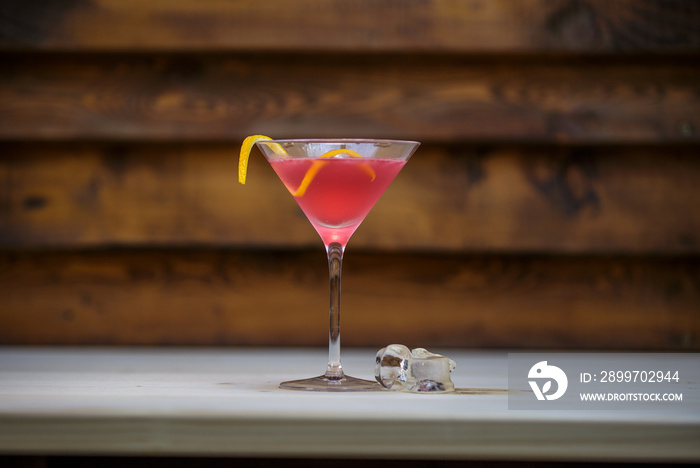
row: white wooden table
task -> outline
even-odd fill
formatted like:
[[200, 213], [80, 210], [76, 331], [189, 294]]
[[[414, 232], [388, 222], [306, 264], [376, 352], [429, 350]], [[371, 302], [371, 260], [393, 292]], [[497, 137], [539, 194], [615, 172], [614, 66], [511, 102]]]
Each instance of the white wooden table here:
[[[507, 353], [442, 351], [458, 363], [453, 379], [458, 388], [479, 390], [446, 395], [415, 395], [383, 391], [363, 393], [308, 393], [278, 389], [279, 381], [316, 375], [325, 370], [326, 350], [252, 349], [84, 348], [22, 348], [0, 347], [0, 454], [145, 455], [192, 456], [336, 457], [525, 460], [553, 460], [700, 461], [700, 415], [696, 412], [634, 411], [514, 411], [507, 408]], [[374, 350], [343, 350], [343, 365], [350, 375], [372, 379]]]

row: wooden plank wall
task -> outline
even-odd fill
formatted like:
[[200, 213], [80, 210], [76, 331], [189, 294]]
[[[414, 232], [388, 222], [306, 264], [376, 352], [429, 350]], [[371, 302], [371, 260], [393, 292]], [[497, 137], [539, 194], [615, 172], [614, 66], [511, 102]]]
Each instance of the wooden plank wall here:
[[424, 143], [352, 239], [345, 260], [343, 296], [343, 345], [380, 347], [392, 342], [431, 347], [700, 350], [700, 2], [689, 0], [461, 0], [346, 1], [78, 0], [51, 2], [3, 1], [0, 5], [0, 344], [290, 345], [323, 347], [327, 342], [327, 268], [321, 241], [258, 153], [253, 154], [246, 187], [236, 183], [237, 154], [243, 137], [257, 132], [275, 137], [367, 137], [417, 139]]

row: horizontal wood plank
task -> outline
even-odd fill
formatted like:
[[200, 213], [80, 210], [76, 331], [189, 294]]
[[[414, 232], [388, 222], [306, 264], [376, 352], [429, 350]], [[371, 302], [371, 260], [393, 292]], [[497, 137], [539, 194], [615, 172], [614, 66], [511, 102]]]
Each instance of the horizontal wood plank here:
[[0, 49], [65, 50], [240, 50], [393, 51], [410, 52], [427, 50], [466, 53], [617, 53], [647, 51], [666, 53], [696, 51], [700, 48], [700, 33], [697, 27], [700, 16], [700, 6], [693, 0], [440, 0], [366, 1], [362, 2], [297, 0], [240, 1], [190, 0], [156, 1], [90, 0], [53, 2], [29, 2], [18, 0], [4, 0], [0, 5]]
[[[523, 356], [517, 367], [505, 351], [444, 350], [458, 364], [451, 375], [456, 393], [423, 395], [381, 392], [299, 393], [278, 388], [279, 381], [319, 374], [325, 367], [324, 351], [277, 348], [253, 349], [200, 349], [12, 347], [0, 350], [0, 454], [66, 456], [17, 465], [2, 464], [4, 468], [59, 467], [201, 468], [283, 466], [291, 468], [351, 468], [360, 464], [365, 468], [427, 468], [435, 464], [443, 468], [505, 468], [543, 466], [547, 468], [692, 467], [678, 463], [700, 462], [700, 403], [696, 383], [700, 378], [700, 357], [695, 354], [598, 356], [585, 363], [603, 370], [642, 366], [678, 370], [680, 383], [628, 383], [575, 385], [577, 359], [545, 353], [569, 374], [567, 410], [519, 411], [508, 408], [533, 406], [526, 377], [508, 377], [508, 367], [522, 368]], [[651, 391], [683, 395], [682, 401], [589, 402], [588, 408], [576, 408], [572, 395], [609, 391], [621, 394], [619, 387], [634, 387], [634, 397]], [[352, 375], [373, 380], [374, 353], [371, 349], [343, 350], [344, 369]], [[134, 455], [152, 458], [134, 463]], [[237, 457], [269, 457], [244, 461]], [[345, 458], [339, 464], [330, 458]]]
[[0, 80], [0, 139], [68, 140], [79, 139], [127, 140], [238, 141], [248, 134], [263, 133], [279, 138], [330, 137], [376, 137], [415, 139], [423, 141], [471, 141], [601, 143], [700, 143], [700, 69], [690, 62], [649, 64], [600, 62], [512, 63], [480, 63], [454, 57], [269, 55], [265, 56], [5, 55]]
[[[411, 346], [501, 348], [628, 349], [700, 349], [700, 262], [697, 257], [680, 258], [487, 256], [372, 254], [348, 249], [344, 265], [342, 341], [344, 345], [380, 347], [396, 341]], [[0, 320], [0, 344], [290, 345], [321, 346], [327, 344], [328, 277], [325, 256], [320, 247], [317, 251], [121, 251], [0, 254], [0, 295], [3, 299]]]
[[[695, 147], [640, 147], [580, 148], [443, 145], [422, 145], [352, 237], [350, 248], [398, 250], [671, 254], [696, 254], [700, 252], [700, 161]], [[99, 248], [107, 246], [256, 246], [268, 248], [321, 248], [321, 240], [257, 149], [251, 156], [247, 185], [236, 182], [238, 145], [223, 144], [60, 144], [0, 143], [0, 182], [0, 248]]]
[[[589, 403], [599, 411], [585, 409], [517, 411], [508, 408], [532, 400], [526, 378], [507, 378], [512, 362], [505, 351], [444, 350], [458, 364], [451, 375], [456, 393], [423, 395], [382, 392], [299, 393], [278, 388], [279, 381], [317, 374], [325, 368], [324, 351], [276, 348], [254, 349], [194, 349], [11, 347], [0, 350], [0, 453], [19, 455], [69, 455], [17, 466], [51, 468], [67, 467], [200, 468], [283, 466], [291, 468], [351, 468], [359, 464], [366, 468], [426, 468], [436, 464], [442, 468], [505, 468], [543, 466], [547, 468], [692, 467], [676, 463], [700, 462], [700, 399], [695, 385], [700, 378], [700, 357], [694, 354], [632, 357], [599, 356], [586, 363], [606, 371], [624, 366], [669, 366], [681, 375], [679, 384], [637, 384], [597, 385], [599, 391], [620, 392], [613, 387], [635, 387], [635, 397], [650, 389], [684, 395], [680, 402]], [[374, 353], [371, 349], [343, 350], [344, 369], [355, 376], [373, 380]], [[596, 384], [575, 385], [576, 360], [546, 353], [569, 374], [568, 408], [574, 407], [571, 395], [595, 392]], [[152, 458], [134, 463], [134, 455]], [[237, 457], [269, 457], [244, 461]], [[628, 406], [640, 410], [615, 411]], [[345, 458], [339, 464], [331, 458]], [[4, 463], [3, 468], [18, 468]]]

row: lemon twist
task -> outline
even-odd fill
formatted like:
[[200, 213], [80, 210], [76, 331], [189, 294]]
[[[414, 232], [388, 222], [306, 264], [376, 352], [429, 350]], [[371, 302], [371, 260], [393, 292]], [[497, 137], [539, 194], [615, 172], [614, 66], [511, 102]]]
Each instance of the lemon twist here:
[[[246, 180], [248, 163], [249, 158], [253, 145], [259, 141], [273, 141], [272, 138], [262, 135], [253, 135], [246, 138], [242, 144], [239, 158], [238, 175], [238, 179], [241, 184], [245, 184]], [[327, 165], [327, 161], [316, 160], [306, 173], [298, 188], [294, 191], [289, 190], [293, 196], [300, 197], [304, 195], [309, 185], [323, 166]], [[345, 154], [354, 158], [363, 158], [360, 154], [355, 151], [347, 149], [338, 149], [329, 151], [320, 156], [320, 158], [329, 158], [341, 154]], [[274, 153], [283, 156], [289, 156], [285, 149], [279, 143], [275, 143], [270, 145]], [[369, 175], [371, 181], [375, 180], [376, 174], [370, 165], [364, 163], [359, 166]]]
[[[238, 171], [238, 179], [240, 184], [245, 184], [246, 180], [248, 163], [250, 153], [254, 144], [259, 141], [272, 141], [272, 138], [262, 135], [253, 135], [248, 137], [243, 141], [240, 152]], [[288, 156], [286, 150], [279, 144], [276, 143], [270, 146], [277, 155]]]
[[[321, 168], [329, 162], [317, 160], [312, 165], [305, 175], [301, 183], [296, 191], [291, 192], [293, 196], [300, 197], [304, 195], [309, 185]], [[329, 158], [341, 154], [346, 154], [351, 157], [358, 158], [363, 158], [360, 154], [352, 150], [343, 149], [329, 151], [323, 154], [320, 158]], [[370, 165], [364, 163], [359, 166], [370, 176], [371, 181], [375, 180], [376, 174]]]

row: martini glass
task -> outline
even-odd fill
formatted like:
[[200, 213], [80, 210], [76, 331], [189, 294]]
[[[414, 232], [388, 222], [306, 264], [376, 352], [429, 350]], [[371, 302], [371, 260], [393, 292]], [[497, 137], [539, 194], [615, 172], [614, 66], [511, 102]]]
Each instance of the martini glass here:
[[343, 372], [340, 356], [340, 312], [341, 274], [343, 255], [349, 239], [419, 145], [419, 142], [406, 141], [358, 139], [316, 139], [312, 140], [282, 140], [260, 141], [256, 144], [319, 234], [325, 246], [328, 259], [330, 282], [329, 357], [325, 374], [307, 379], [284, 382], [279, 385], [287, 389], [314, 391], [359, 391], [376, 390], [378, 386], [376, 382], [350, 377]]

